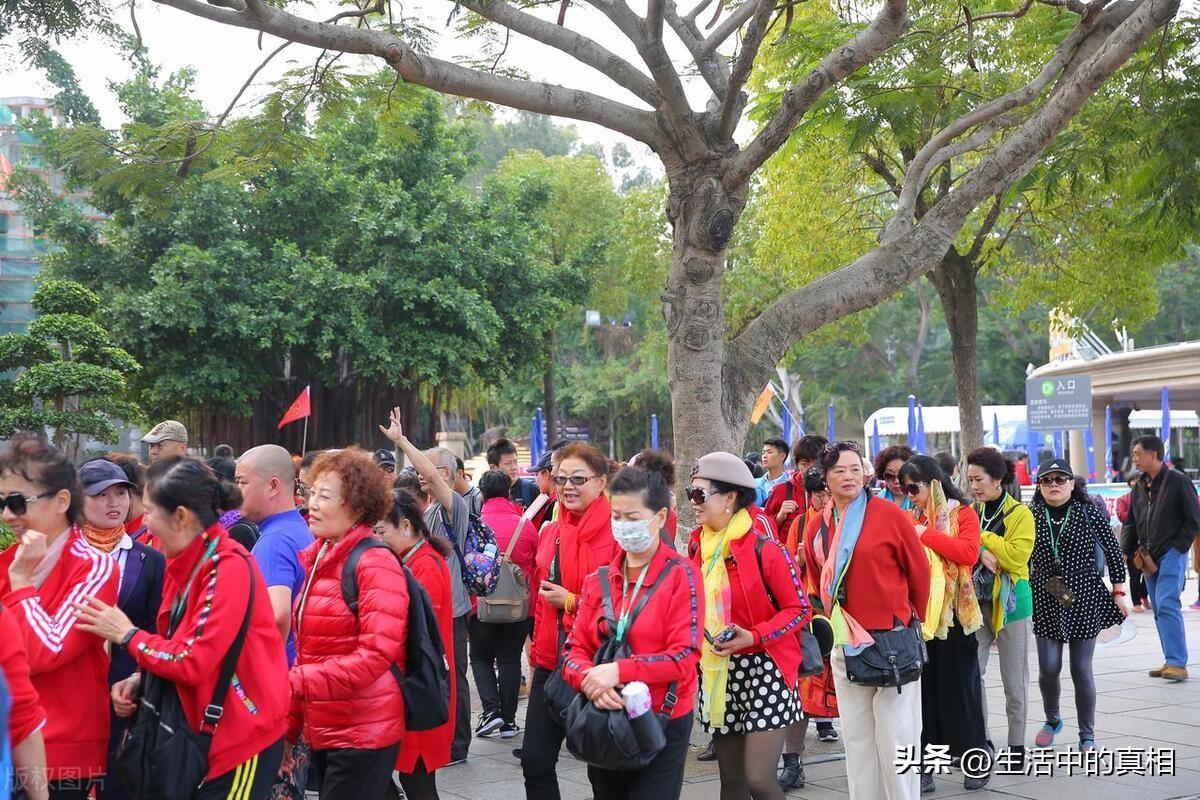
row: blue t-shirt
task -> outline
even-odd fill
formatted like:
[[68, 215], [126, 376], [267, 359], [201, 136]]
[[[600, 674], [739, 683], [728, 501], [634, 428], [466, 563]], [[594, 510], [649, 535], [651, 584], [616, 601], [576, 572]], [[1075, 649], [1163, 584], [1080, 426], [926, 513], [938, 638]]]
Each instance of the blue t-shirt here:
[[[252, 551], [268, 586], [285, 586], [291, 589], [293, 601], [300, 596], [305, 578], [305, 572], [299, 561], [299, 553], [313, 543], [314, 539], [305, 521], [298, 511], [290, 510], [264, 518], [259, 524], [260, 536]], [[294, 634], [289, 632], [286, 648], [289, 668], [293, 663], [295, 658]]]

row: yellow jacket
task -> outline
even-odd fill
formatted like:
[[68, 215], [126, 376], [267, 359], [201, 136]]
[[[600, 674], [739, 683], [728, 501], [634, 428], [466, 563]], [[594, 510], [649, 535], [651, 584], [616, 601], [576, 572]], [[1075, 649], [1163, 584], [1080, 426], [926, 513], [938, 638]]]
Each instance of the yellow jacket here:
[[[1030, 509], [1010, 495], [1006, 495], [1001, 511], [1005, 525], [1005, 536], [984, 530], [981, 534], [981, 545], [995, 556], [1002, 571], [1008, 574], [1017, 594], [1019, 611], [1024, 612], [1029, 605], [1028, 600], [1029, 560], [1034, 547], [1035, 535], [1034, 519]], [[992, 597], [992, 630], [998, 632], [1004, 627], [1005, 610], [1000, 598], [1002, 581], [998, 579], [994, 582]], [[1012, 619], [1023, 617], [1019, 614]], [[977, 505], [978, 512], [982, 505]]]

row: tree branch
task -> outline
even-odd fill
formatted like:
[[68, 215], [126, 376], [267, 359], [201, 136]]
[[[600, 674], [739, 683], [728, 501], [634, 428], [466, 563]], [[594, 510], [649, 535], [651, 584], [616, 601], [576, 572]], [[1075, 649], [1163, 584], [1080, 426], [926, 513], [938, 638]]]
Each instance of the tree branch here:
[[978, 272], [977, 262], [987, 238], [993, 230], [999, 219], [1000, 214], [1003, 209], [1003, 202], [1009, 188], [1005, 186], [1003, 191], [997, 193], [992, 206], [981, 225], [979, 230], [973, 240], [970, 248], [963, 258]]
[[735, 365], [760, 364], [769, 372], [793, 343], [821, 326], [878, 303], [934, 267], [945, 254], [970, 212], [1003, 186], [1020, 180], [1031, 168], [1044, 148], [1055, 138], [1093, 94], [1156, 30], [1170, 21], [1178, 11], [1180, 0], [1133, 0], [1113, 12], [1127, 17], [1019, 129], [1007, 137], [996, 149], [971, 170], [952, 193], [936, 205], [915, 225], [883, 241], [881, 246], [844, 267], [783, 295], [747, 326], [726, 348], [726, 361]]
[[712, 4], [713, 0], [700, 0], [693, 10], [687, 13], [683, 18], [685, 21], [694, 26], [700, 14]]
[[589, 38], [569, 29], [541, 19], [517, 8], [502, 0], [463, 0], [462, 5], [483, 17], [513, 30], [529, 38], [559, 50], [600, 72], [647, 103], [652, 108], [656, 108], [662, 103], [662, 97], [654, 81], [631, 64]]
[[917, 198], [936, 160], [953, 157], [954, 152], [950, 147], [954, 139], [971, 128], [1000, 116], [1013, 109], [1031, 102], [1043, 91], [1066, 66], [1076, 47], [1083, 41], [1092, 25], [1091, 21], [1085, 19], [1078, 24], [1062, 42], [1037, 76], [1021, 88], [995, 99], [960, 117], [928, 140], [907, 167], [896, 214], [884, 237], [895, 235], [911, 226]]
[[380, 31], [327, 24], [305, 19], [264, 4], [255, 4], [250, 10], [240, 13], [217, 8], [199, 0], [156, 0], [159, 4], [169, 6], [193, 15], [232, 26], [261, 31], [283, 39], [324, 49], [375, 56], [385, 60], [404, 80], [444, 93], [497, 103], [518, 109], [597, 123], [654, 147], [664, 143], [653, 114], [588, 92], [542, 82], [524, 81], [491, 74], [418, 53], [392, 34]]
[[723, 141], [731, 137], [734, 128], [744, 106], [745, 98], [741, 91], [742, 87], [749, 76], [761, 45], [768, 31], [771, 16], [774, 12], [775, 0], [746, 0], [746, 4], [756, 6], [756, 10], [743, 40], [741, 49], [733, 65], [726, 95], [724, 99], [718, 129], [718, 140]]
[[[663, 44], [660, 26], [657, 40], [647, 34], [643, 21], [621, 0], [586, 0], [589, 4], [602, 12], [632, 42], [648, 68], [662, 96], [662, 102], [658, 108], [666, 117], [674, 133], [682, 140], [695, 140], [689, 133], [694, 129], [689, 119], [692, 115], [680, 77]], [[700, 155], [693, 144], [686, 144], [691, 155]]]
[[734, 164], [726, 172], [724, 180], [727, 190], [743, 184], [786, 140], [802, 117], [826, 91], [872, 60], [894, 43], [908, 27], [907, 0], [885, 0], [884, 6], [868, 26], [846, 44], [827, 55], [817, 67], [805, 78], [785, 91], [780, 107], [759, 133], [735, 159]]
[[745, 0], [742, 4], [711, 34], [701, 43], [702, 51], [706, 53], [714, 53], [722, 43], [732, 35], [754, 16], [758, 5], [754, 0]]
[[[703, 52], [701, 46], [703, 36], [691, 17], [681, 18], [678, 14], [673, 0], [668, 0], [665, 11], [667, 22], [671, 27], [692, 56], [699, 71], [716, 98], [724, 101], [730, 74], [728, 63], [716, 54]], [[708, 5], [704, 4], [697, 9], [701, 10]]]

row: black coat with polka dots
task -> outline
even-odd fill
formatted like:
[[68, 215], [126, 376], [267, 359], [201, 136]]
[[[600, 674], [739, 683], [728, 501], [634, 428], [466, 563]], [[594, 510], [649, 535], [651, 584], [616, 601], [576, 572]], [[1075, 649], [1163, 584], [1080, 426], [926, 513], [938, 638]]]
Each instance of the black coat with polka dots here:
[[1101, 630], [1120, 624], [1124, 619], [1097, 569], [1097, 543], [1101, 549], [1113, 584], [1125, 582], [1126, 570], [1120, 548], [1112, 531], [1109, 519], [1090, 502], [1072, 498], [1070, 512], [1065, 524], [1058, 538], [1057, 544], [1066, 584], [1076, 597], [1073, 606], [1064, 609], [1045, 589], [1046, 580], [1054, 573], [1050, 530], [1045, 505], [1035, 502], [1031, 507], [1035, 521], [1035, 542], [1030, 561], [1030, 584], [1032, 592], [1034, 631], [1036, 636], [1062, 642], [1095, 638]]

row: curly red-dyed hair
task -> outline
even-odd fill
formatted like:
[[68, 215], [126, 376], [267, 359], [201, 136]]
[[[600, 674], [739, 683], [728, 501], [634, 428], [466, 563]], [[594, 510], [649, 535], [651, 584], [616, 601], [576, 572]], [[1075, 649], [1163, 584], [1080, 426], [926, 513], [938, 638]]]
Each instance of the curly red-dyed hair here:
[[391, 509], [393, 500], [392, 495], [391, 476], [380, 469], [369, 454], [357, 448], [347, 448], [325, 453], [318, 457], [310, 469], [310, 484], [316, 482], [324, 473], [331, 472], [337, 475], [342, 483], [342, 501], [350, 509], [359, 523], [373, 525], [386, 516]]

